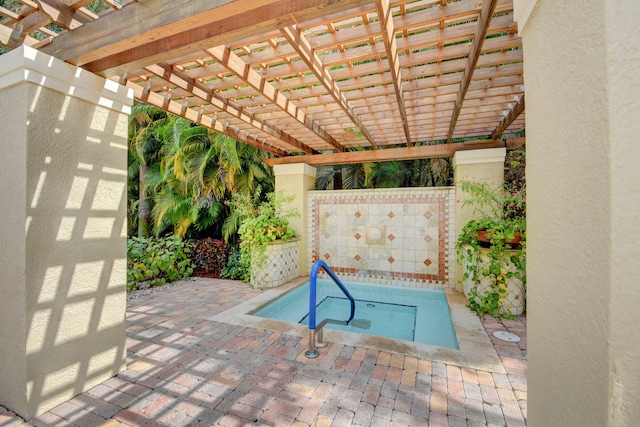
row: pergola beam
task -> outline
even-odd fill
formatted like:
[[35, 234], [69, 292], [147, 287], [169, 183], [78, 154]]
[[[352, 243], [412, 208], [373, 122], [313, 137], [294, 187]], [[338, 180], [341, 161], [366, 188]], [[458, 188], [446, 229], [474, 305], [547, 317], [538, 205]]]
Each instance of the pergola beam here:
[[227, 47], [222, 45], [214, 48], [206, 49], [206, 52], [219, 63], [237, 76], [275, 105], [285, 112], [340, 152], [344, 151], [342, 145], [316, 123], [292, 102], [288, 98], [254, 70]]
[[289, 42], [297, 51], [301, 58], [315, 75], [331, 96], [354, 124], [356, 128], [376, 150], [378, 146], [348, 102], [348, 101], [337, 84], [326, 70], [316, 52], [314, 51], [309, 42], [301, 33], [297, 25], [281, 28], [282, 33]]
[[493, 13], [499, 0], [486, 0], [483, 4], [478, 18], [476, 30], [474, 34], [471, 48], [469, 52], [466, 65], [464, 69], [460, 86], [452, 115], [447, 139], [447, 143], [451, 143], [460, 111], [463, 103], [480, 55], [482, 48]]
[[251, 145], [269, 152], [277, 156], [281, 156], [289, 154], [285, 150], [271, 147], [265, 144], [261, 144], [240, 133], [236, 134], [232, 134], [220, 121], [214, 120], [192, 109], [184, 109], [181, 103], [171, 100], [169, 96], [165, 97], [154, 92], [147, 91], [140, 85], [130, 82], [126, 82], [126, 86], [133, 89], [135, 98], [140, 101], [186, 119], [198, 125], [202, 125], [219, 133], [228, 136], [246, 144]]
[[29, 3], [29, 6], [37, 10], [23, 17], [3, 8], [2, 9], [10, 13], [8, 17], [16, 22], [13, 26], [9, 37], [5, 25], [0, 31], [0, 43], [10, 48], [14, 48], [23, 43], [33, 46], [41, 42], [28, 35], [34, 31], [41, 29], [47, 25], [53, 23], [67, 30], [73, 30], [91, 21], [91, 19], [59, 0], [37, 0], [33, 3]]
[[225, 98], [220, 96], [205, 85], [192, 78], [185, 73], [175, 69], [167, 64], [156, 64], [145, 67], [146, 70], [163, 79], [185, 90], [190, 92], [195, 96], [224, 112], [241, 120], [246, 123], [279, 139], [283, 142], [293, 146], [308, 154], [318, 153], [316, 151], [280, 130], [266, 124], [249, 112]]
[[0, 24], [0, 44], [10, 49], [13, 49], [23, 44], [30, 46], [33, 46], [37, 44], [38, 40], [28, 35], [21, 31], [16, 31], [9, 27], [3, 24]]
[[74, 29], [92, 21], [88, 17], [77, 10], [68, 6], [60, 0], [36, 0], [39, 5], [42, 12], [50, 18], [52, 22], [61, 27], [67, 29]]
[[368, 0], [355, 0], [337, 2], [328, 0], [154, 0], [129, 3], [120, 10], [112, 12], [73, 31], [55, 37], [49, 45], [42, 47], [41, 51], [98, 74], [110, 77], [160, 62], [170, 62], [171, 58], [187, 54], [205, 46], [214, 46], [228, 43], [248, 37], [257, 36], [271, 29], [301, 21], [317, 18], [349, 8], [367, 4]]
[[501, 141], [496, 141], [484, 140], [459, 143], [445, 144], [391, 148], [380, 150], [371, 150], [329, 154], [321, 154], [310, 156], [291, 156], [279, 158], [267, 159], [263, 161], [272, 166], [280, 164], [305, 163], [312, 166], [346, 164], [410, 160], [430, 158], [452, 157], [457, 151], [466, 150], [505, 147], [505, 142]]
[[[90, 0], [19, 0], [27, 6], [9, 17], [0, 27], [0, 39], [15, 45], [29, 43], [18, 24], [52, 22], [39, 5], [65, 11], [67, 18], [77, 11], [89, 20], [86, 24], [60, 34], [38, 27], [51, 37], [34, 45], [39, 49], [85, 69], [133, 86], [143, 96], [160, 97], [154, 105], [200, 120], [220, 123], [229, 136], [247, 137], [259, 147], [281, 148], [278, 154], [316, 156], [349, 148], [393, 148], [423, 144], [427, 141], [451, 142], [487, 137], [524, 128], [524, 112], [517, 116], [518, 103], [524, 91], [522, 41], [516, 34], [512, 0], [409, 1], [379, 0], [155, 0], [122, 2], [122, 9], [94, 16], [86, 8]], [[108, 4], [120, 4], [120, 0], [107, 0]], [[218, 56], [209, 54], [220, 48]]]
[[396, 39], [395, 34], [395, 28], [389, 0], [379, 0], [376, 4], [381, 24], [383, 39], [386, 51], [395, 92], [398, 109], [401, 119], [407, 146], [411, 146], [411, 136], [409, 128], [403, 93], [402, 82], [402, 72], [399, 59]]
[[492, 132], [491, 137], [494, 140], [503, 133], [520, 114], [524, 111], [525, 107], [525, 97], [524, 92], [521, 97], [513, 108], [507, 114], [498, 127]]

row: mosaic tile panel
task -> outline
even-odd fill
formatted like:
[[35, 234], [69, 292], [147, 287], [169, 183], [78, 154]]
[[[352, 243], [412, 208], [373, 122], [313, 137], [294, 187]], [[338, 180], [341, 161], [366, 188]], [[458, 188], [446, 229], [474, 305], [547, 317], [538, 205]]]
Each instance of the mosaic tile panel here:
[[451, 188], [412, 188], [410, 189], [322, 191], [309, 192], [309, 255], [310, 265], [318, 259], [324, 260], [340, 277], [350, 281], [361, 281], [428, 288], [454, 287], [454, 244], [455, 190]]
[[269, 288], [279, 286], [288, 282], [299, 276], [299, 261], [300, 257], [299, 242], [299, 238], [285, 242], [277, 241], [268, 245], [265, 252], [267, 258], [265, 264], [260, 269], [253, 267], [250, 282], [253, 287], [260, 288]]

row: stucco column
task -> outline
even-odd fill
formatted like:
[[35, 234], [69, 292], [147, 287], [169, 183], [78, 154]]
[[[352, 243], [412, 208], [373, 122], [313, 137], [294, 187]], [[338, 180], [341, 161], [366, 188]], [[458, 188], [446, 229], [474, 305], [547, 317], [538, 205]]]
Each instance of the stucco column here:
[[290, 219], [290, 224], [300, 238], [300, 275], [308, 275], [311, 267], [308, 262], [308, 256], [307, 258], [309, 239], [308, 220], [307, 191], [315, 189], [316, 168], [303, 163], [296, 164], [274, 165], [275, 183], [275, 188], [277, 192], [281, 191], [285, 194], [294, 196], [293, 206], [299, 211], [300, 217]]
[[0, 402], [25, 418], [29, 419], [115, 375], [125, 368], [127, 124], [133, 96], [124, 87], [24, 46], [0, 57], [0, 97], [3, 107], [0, 116], [0, 198], [0, 294], [3, 300], [0, 316]]
[[[504, 180], [504, 165], [506, 153], [506, 148], [494, 148], [492, 149], [486, 149], [459, 151], [455, 153], [452, 162], [454, 170], [454, 180], [456, 183], [464, 180], [474, 182], [485, 182], [494, 187], [502, 187]], [[463, 201], [469, 196], [457, 189], [456, 197], [455, 228], [455, 235], [457, 239], [464, 225], [473, 218], [473, 208], [469, 206], [463, 207]], [[458, 283], [463, 273], [463, 267], [456, 262], [456, 288], [461, 292], [464, 286]]]
[[640, 186], [640, 144], [640, 26], [640, 3], [634, 0], [569, 2], [550, 0], [515, 0], [514, 5], [520, 33], [523, 37], [526, 95], [528, 231], [527, 253], [528, 303], [528, 425], [532, 427], [575, 426], [633, 426], [640, 420], [640, 283], [638, 273], [640, 262]]

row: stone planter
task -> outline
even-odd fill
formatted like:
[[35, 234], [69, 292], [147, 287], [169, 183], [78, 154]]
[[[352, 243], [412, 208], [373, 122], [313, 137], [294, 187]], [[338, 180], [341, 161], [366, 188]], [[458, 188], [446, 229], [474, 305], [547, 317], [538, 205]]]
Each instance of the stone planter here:
[[[504, 300], [503, 306], [510, 307], [510, 312], [514, 315], [520, 315], [524, 313], [525, 303], [525, 292], [526, 294], [525, 284], [520, 280], [515, 278], [511, 278], [506, 281], [506, 289], [509, 291]], [[478, 293], [482, 294], [488, 290], [490, 286], [489, 280], [485, 277], [481, 277], [478, 287]], [[469, 293], [474, 285], [473, 281], [469, 278], [463, 282], [465, 296], [468, 298]], [[480, 262], [484, 263], [488, 263], [487, 255], [488, 249], [482, 248], [481, 251]], [[470, 261], [465, 257], [463, 261], [463, 271], [466, 271]], [[506, 269], [506, 271], [515, 272], [515, 267], [510, 263]], [[517, 250], [507, 251], [510, 252], [517, 252]], [[503, 313], [504, 309], [499, 312]], [[475, 258], [472, 262], [476, 262]]]
[[256, 267], [256, 264], [252, 262], [252, 272], [250, 282], [252, 287], [261, 288], [270, 288], [279, 286], [299, 277], [300, 238], [294, 238], [286, 241], [276, 240], [270, 243], [265, 250], [266, 259], [261, 267]]

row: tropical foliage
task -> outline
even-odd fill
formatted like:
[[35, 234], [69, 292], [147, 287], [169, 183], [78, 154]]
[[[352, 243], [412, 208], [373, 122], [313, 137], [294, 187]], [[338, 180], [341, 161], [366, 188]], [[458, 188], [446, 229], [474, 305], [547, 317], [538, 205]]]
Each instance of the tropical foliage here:
[[318, 167], [316, 178], [316, 190], [333, 189], [395, 188], [406, 187], [430, 187], [451, 185], [452, 168], [449, 160], [444, 158], [424, 159], [405, 161], [400, 161], [323, 166]]
[[141, 236], [173, 234], [183, 237], [207, 236], [233, 238], [239, 225], [231, 215], [225, 203], [234, 193], [252, 194], [257, 185], [266, 188], [273, 188], [274, 179], [271, 169], [261, 161], [268, 155], [263, 151], [207, 129], [143, 104], [136, 104], [131, 115], [129, 154], [129, 233]]
[[[264, 151], [192, 123], [145, 104], [136, 103], [130, 116], [129, 131], [129, 234], [143, 237], [173, 234], [187, 238], [214, 237], [233, 242], [237, 237], [243, 215], [228, 204], [234, 193], [252, 197], [259, 186], [261, 198], [274, 189], [274, 176], [271, 168], [262, 161], [270, 155]], [[421, 186], [442, 186], [451, 184], [451, 167], [448, 159], [423, 159], [417, 160], [318, 167], [316, 189], [341, 189], [414, 187]]]
[[231, 248], [226, 259], [226, 263], [219, 276], [224, 279], [241, 280], [247, 280], [246, 278], [250, 277], [250, 271], [248, 267], [242, 263], [242, 256], [239, 244], [234, 244]]
[[285, 206], [293, 201], [293, 196], [286, 196], [281, 193], [277, 194], [272, 192], [262, 195], [259, 187], [252, 196], [238, 193], [234, 195], [232, 200], [233, 212], [240, 217], [241, 224], [238, 231], [241, 239], [240, 244], [240, 262], [245, 268], [246, 275], [242, 280], [249, 280], [252, 268], [261, 268], [265, 260], [265, 253], [267, 245], [276, 239], [287, 240], [295, 236], [295, 232], [289, 226], [289, 218], [300, 215], [295, 209], [290, 209]]
[[[173, 236], [189, 242], [185, 249], [204, 254], [191, 256], [195, 263], [190, 266], [200, 271], [212, 268], [225, 277], [249, 279], [248, 247], [261, 247], [263, 240], [292, 237], [293, 231], [285, 226], [288, 213], [281, 211], [282, 200], [273, 194], [275, 181], [272, 169], [263, 160], [271, 154], [145, 104], [135, 102], [129, 124], [128, 212], [129, 236], [138, 236], [144, 240], [130, 240], [131, 249], [140, 250], [143, 241], [151, 245], [150, 235], [156, 237]], [[426, 159], [421, 160], [322, 167], [318, 168], [316, 188], [388, 188], [418, 186], [442, 186], [451, 184], [451, 168], [448, 159]], [[139, 278], [155, 280], [156, 265], [152, 266], [143, 263], [130, 270]], [[193, 242], [206, 238], [215, 239], [201, 244]]]
[[190, 250], [187, 244], [177, 236], [172, 236], [161, 239], [151, 238], [142, 238], [134, 237], [127, 240], [127, 288], [134, 291], [140, 282], [145, 282], [152, 286], [159, 286], [174, 280], [187, 278], [192, 274], [194, 266], [190, 258]]

